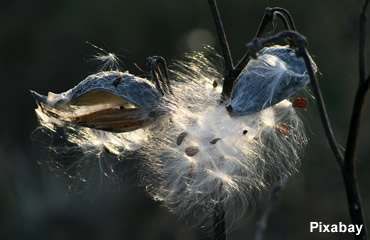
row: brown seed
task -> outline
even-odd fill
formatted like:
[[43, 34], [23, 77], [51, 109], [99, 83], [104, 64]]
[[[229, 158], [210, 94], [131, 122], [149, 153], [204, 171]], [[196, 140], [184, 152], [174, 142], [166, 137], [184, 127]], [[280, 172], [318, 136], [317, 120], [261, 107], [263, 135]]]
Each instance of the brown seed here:
[[190, 157], [196, 156], [195, 155], [199, 152], [199, 148], [195, 146], [189, 146], [191, 147], [187, 147], [185, 150], [186, 155]]
[[222, 138], [215, 138], [211, 140], [210, 143], [211, 144], [215, 144]]
[[223, 183], [221, 182], [219, 186], [219, 191], [222, 191], [223, 187]]
[[114, 80], [112, 84], [115, 86], [113, 87], [117, 87], [121, 82], [123, 77], [123, 75], [120, 75], [119, 77]]
[[247, 134], [248, 132], [248, 130], [243, 130], [243, 135]]
[[296, 108], [300, 108], [302, 109], [306, 108], [308, 101], [307, 103], [307, 99], [303, 98], [298, 98], [294, 100], [292, 104], [292, 106]]
[[177, 137], [176, 141], [177, 145], [181, 145], [181, 144], [186, 136], [187, 136], [187, 132], [183, 132]]
[[217, 81], [214, 81], [213, 83], [213, 87], [216, 88], [218, 85]]
[[283, 123], [279, 123], [275, 125], [275, 129], [279, 134], [284, 135], [288, 135], [290, 130], [289, 126], [287, 124]]

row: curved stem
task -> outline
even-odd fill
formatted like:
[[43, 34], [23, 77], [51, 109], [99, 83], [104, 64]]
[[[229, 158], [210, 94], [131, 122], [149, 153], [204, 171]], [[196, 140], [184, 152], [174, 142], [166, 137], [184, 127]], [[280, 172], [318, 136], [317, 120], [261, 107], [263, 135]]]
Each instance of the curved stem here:
[[282, 13], [278, 12], [274, 12], [273, 17], [273, 23], [276, 22], [276, 18], [279, 18], [282, 22], [284, 24], [285, 30], [292, 30], [289, 24], [287, 19], [286, 18]]
[[[355, 240], [367, 240], [367, 233], [365, 221], [363, 215], [361, 204], [361, 199], [358, 186], [355, 165], [355, 150], [360, 122], [360, 116], [365, 97], [368, 87], [368, 82], [360, 79], [360, 83], [356, 95], [350, 127], [345, 156], [341, 152], [334, 136], [320, 89], [319, 85], [314, 72], [311, 61], [306, 48], [307, 42], [303, 36], [296, 32], [282, 32], [268, 38], [254, 40], [250, 45], [251, 56], [256, 56], [257, 52], [266, 45], [280, 39], [288, 38], [296, 48], [296, 54], [304, 59], [317, 101], [322, 122], [330, 145], [339, 165], [340, 165], [345, 186], [350, 213], [353, 224], [362, 225], [363, 229], [360, 234], [355, 236]], [[364, 38], [365, 36], [364, 32], [365, 24], [361, 24], [360, 34], [360, 38]], [[362, 20], [364, 17], [368, 0], [366, 0], [361, 15]], [[365, 56], [360, 54], [360, 66], [365, 60]], [[361, 45], [361, 39], [360, 44], [361, 51], [365, 51], [365, 44]], [[360, 67], [360, 71], [365, 71], [364, 67]], [[362, 74], [365, 76], [366, 72]]]
[[221, 18], [218, 9], [217, 5], [215, 0], [208, 0], [215, 24], [218, 36], [221, 46], [223, 54], [224, 60], [225, 60], [226, 72], [231, 72], [233, 69], [233, 63], [230, 51], [228, 42], [226, 36]]
[[[273, 8], [267, 8], [265, 9], [265, 13], [260, 23], [259, 27], [255, 36], [255, 38], [261, 38], [268, 24], [272, 22], [276, 16], [282, 21], [285, 27], [285, 30], [291, 30], [295, 31], [295, 25], [293, 20], [290, 14], [287, 10], [282, 8], [275, 7]], [[237, 64], [234, 69], [233, 76], [237, 77], [241, 72], [247, 64], [249, 61], [250, 55], [249, 50], [248, 50]]]
[[233, 76], [234, 69], [233, 62], [230, 51], [229, 46], [223, 26], [221, 18], [218, 9], [217, 5], [215, 0], [208, 0], [210, 8], [212, 13], [219, 39], [222, 50], [225, 63], [225, 68], [223, 88], [222, 90], [220, 103], [221, 102], [222, 103], [227, 101], [230, 97], [234, 81], [235, 81], [236, 77]]
[[291, 15], [288, 10], [287, 10], [283, 8], [277, 7], [273, 7], [275, 8], [271, 8], [275, 11], [277, 11], [283, 13], [285, 15], [289, 22], [290, 28], [292, 31], [296, 31], [296, 28], [292, 17], [291, 16]]
[[312, 66], [310, 57], [308, 55], [306, 48], [307, 41], [303, 36], [296, 32], [290, 31], [284, 31], [286, 32], [281, 32], [273, 36], [267, 38], [254, 40], [249, 46], [251, 53], [255, 57], [257, 52], [265, 46], [276, 41], [280, 39], [288, 38], [292, 41], [293, 45], [298, 47], [300, 56], [302, 56], [305, 62], [314, 92], [316, 97], [323, 126], [331, 148], [334, 153], [336, 158], [342, 166], [343, 162], [343, 155], [338, 145], [331, 127], [330, 120], [329, 120], [324, 102], [318, 82], [316, 78], [315, 73]]
[[367, 231], [363, 216], [361, 201], [358, 185], [356, 172], [355, 157], [356, 148], [360, 125], [362, 108], [364, 103], [369, 83], [368, 84], [369, 78], [365, 80], [366, 72], [365, 40], [366, 34], [366, 11], [369, 0], [365, 0], [360, 16], [359, 50], [359, 86], [356, 93], [352, 113], [351, 121], [348, 134], [345, 155], [344, 165], [342, 169], [342, 173], [346, 188], [347, 196], [351, 217], [354, 224], [363, 224], [363, 229], [360, 234], [356, 239], [363, 240], [367, 239]]
[[366, 44], [365, 46], [366, 40], [366, 21], [367, 19], [366, 12], [368, 4], [368, 0], [365, 0], [363, 7], [360, 14], [360, 18], [359, 47], [359, 66], [360, 80], [360, 84], [365, 83], [366, 73], [366, 55], [365, 57], [366, 51]]
[[329, 118], [327, 113], [326, 108], [318, 82], [314, 72], [312, 68], [311, 61], [309, 57], [306, 49], [305, 48], [301, 50], [305, 53], [301, 55], [304, 59], [306, 66], [311, 66], [306, 68], [308, 68], [308, 73], [310, 77], [315, 97], [316, 97], [319, 110], [323, 126], [327, 137], [331, 148], [339, 164], [339, 165], [343, 166], [344, 160], [343, 154], [342, 153], [337, 142], [332, 129]]

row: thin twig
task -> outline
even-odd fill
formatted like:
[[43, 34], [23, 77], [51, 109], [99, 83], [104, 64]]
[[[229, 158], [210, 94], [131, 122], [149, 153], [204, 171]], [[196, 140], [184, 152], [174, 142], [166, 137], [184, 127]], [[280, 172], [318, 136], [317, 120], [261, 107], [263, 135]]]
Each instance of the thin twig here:
[[[331, 147], [335, 156], [336, 154], [337, 161], [341, 168], [342, 175], [346, 191], [349, 210], [353, 224], [363, 225], [363, 229], [360, 234], [355, 236], [355, 239], [360, 240], [367, 240], [367, 233], [365, 221], [363, 217], [362, 207], [360, 194], [357, 181], [354, 157], [355, 146], [351, 146], [352, 156], [348, 156], [348, 149], [343, 160], [343, 154], [336, 148]], [[358, 131], [360, 120], [360, 114], [366, 92], [366, 88], [359, 87], [356, 97], [351, 123], [351, 128], [353, 132], [350, 131], [348, 139], [348, 142], [351, 137], [353, 139], [350, 145], [356, 145], [356, 140], [358, 135]], [[316, 98], [319, 99], [317, 94], [321, 94], [320, 90], [317, 85], [316, 87], [314, 87]], [[327, 135], [329, 141], [331, 145], [336, 143], [331, 142], [336, 140], [333, 138], [329, 138], [329, 136], [335, 137], [332, 135]], [[307, 52], [303, 54], [306, 64], [309, 59]], [[321, 104], [325, 109], [325, 106], [323, 102], [318, 99], [319, 109]], [[313, 85], [317, 82], [316, 78], [313, 82], [311, 77], [311, 81]], [[325, 123], [324, 117], [325, 116], [321, 115], [323, 123]], [[356, 130], [353, 128], [357, 128]]]
[[285, 30], [292, 30], [289, 24], [287, 19], [282, 13], [278, 12], [274, 12], [273, 16], [273, 20], [273, 25], [276, 25], [276, 23], [275, 24], [274, 22], [276, 22], [276, 17], [277, 18], [279, 18], [282, 22], [284, 24]]
[[[249, 51], [246, 52], [242, 58], [234, 68], [233, 63], [230, 51], [229, 46], [224, 29], [217, 5], [215, 0], [209, 0], [209, 5], [212, 13], [216, 28], [222, 51], [225, 62], [225, 67], [224, 80], [222, 92], [221, 97], [221, 103], [228, 101], [231, 95], [233, 85], [235, 81], [241, 72], [250, 60]], [[277, 16], [283, 23], [287, 31], [288, 30], [295, 30], [295, 26], [291, 16], [287, 10], [280, 8], [274, 7], [276, 8], [266, 8], [265, 13], [262, 19], [259, 27], [256, 34], [256, 38], [260, 38], [264, 32], [267, 25], [275, 20]]]
[[289, 22], [290, 28], [289, 30], [296, 31], [296, 29], [293, 19], [290, 14], [289, 11], [283, 8], [278, 7], [274, 7], [273, 9], [272, 7], [273, 11], [277, 11], [284, 14], [286, 18], [287, 18]]
[[[278, 16], [281, 20], [285, 26], [285, 30], [291, 30], [295, 31], [295, 25], [293, 20], [290, 14], [287, 10], [282, 8], [275, 7], [273, 8], [266, 8], [265, 11], [264, 15], [261, 21], [255, 36], [255, 38], [261, 38], [266, 28], [269, 23], [273, 22], [274, 18], [274, 16]], [[249, 49], [244, 55], [240, 61], [236, 64], [233, 74], [233, 76], [238, 76], [247, 64], [249, 62], [250, 56]]]
[[[351, 218], [353, 224], [362, 225], [363, 229], [360, 234], [355, 236], [356, 240], [367, 240], [367, 232], [361, 205], [361, 199], [358, 187], [354, 158], [356, 141], [358, 134], [360, 119], [360, 115], [362, 107], [368, 87], [366, 81], [360, 81], [359, 87], [356, 95], [350, 128], [348, 139], [347, 149], [344, 157], [339, 149], [339, 145], [337, 144], [327, 115], [325, 106], [317, 80], [306, 47], [306, 39], [297, 32], [282, 32], [268, 38], [254, 40], [250, 45], [251, 55], [256, 56], [256, 52], [268, 44], [280, 39], [289, 38], [294, 46], [297, 47], [297, 54], [303, 58], [305, 62], [319, 107], [320, 116], [330, 145], [339, 165], [340, 165], [344, 181]], [[365, 36], [364, 32], [365, 24], [361, 24], [360, 37], [364, 38]], [[361, 15], [362, 20], [364, 17], [368, 0], [366, 0]], [[360, 62], [365, 62], [364, 56], [360, 55]], [[365, 45], [363, 44], [361, 48], [365, 52]], [[361, 66], [359, 70], [363, 69]], [[366, 73], [363, 74], [365, 77]]]
[[217, 5], [215, 0], [208, 0], [215, 24], [218, 36], [221, 46], [225, 62], [226, 70], [227, 72], [231, 72], [233, 69], [233, 63], [230, 51], [228, 42], [226, 36], [221, 18], [218, 9]]
[[256, 39], [253, 43], [249, 45], [251, 52], [252, 50], [254, 55], [263, 47], [280, 39], [289, 38], [295, 41], [294, 45], [299, 47], [301, 56], [303, 57], [307, 67], [309, 76], [313, 87], [315, 97], [316, 97], [323, 126], [331, 148], [335, 155], [336, 159], [342, 163], [343, 161], [343, 155], [341, 151], [333, 133], [329, 119], [327, 113], [325, 105], [318, 82], [313, 69], [310, 58], [306, 50], [306, 40], [303, 36], [296, 32], [290, 31], [284, 31], [270, 37], [262, 39]]
[[[267, 8], [256, 35], [256, 39], [249, 45], [249, 49], [234, 69], [226, 37], [215, 0], [208, 0], [213, 14], [225, 61], [226, 69], [221, 101], [227, 100], [231, 94], [233, 83], [241, 72], [249, 60], [250, 56], [255, 57], [257, 52], [265, 46], [280, 39], [289, 39], [291, 44], [297, 48], [297, 54], [304, 59], [317, 101], [322, 123], [330, 146], [341, 168], [347, 194], [348, 201], [352, 222], [364, 226], [360, 235], [356, 235], [356, 239], [361, 240], [367, 239], [367, 233], [362, 211], [360, 197], [357, 180], [354, 157], [360, 122], [360, 116], [367, 90], [370, 85], [370, 77], [366, 78], [365, 38], [366, 14], [366, 10], [369, 0], [365, 0], [360, 17], [359, 65], [360, 71], [360, 83], [356, 95], [347, 142], [347, 147], [344, 157], [342, 153], [333, 133], [319, 85], [309, 56], [306, 48], [307, 42], [303, 36], [294, 31], [288, 31], [282, 32], [270, 37], [259, 39], [262, 35], [268, 23], [272, 22], [276, 15], [282, 20], [288, 30], [295, 30], [295, 26], [290, 14], [287, 10], [280, 8]], [[222, 207], [216, 211], [215, 224], [215, 229], [222, 229], [224, 226], [224, 211]], [[269, 209], [264, 220], [267, 221]], [[223, 225], [219, 228], [218, 223], [221, 222]], [[221, 217], [223, 221], [217, 221]], [[275, 10], [279, 14], [274, 14]]]
[[359, 44], [359, 85], [356, 94], [353, 107], [351, 121], [348, 134], [345, 155], [344, 165], [342, 169], [342, 173], [346, 187], [347, 197], [351, 217], [354, 224], [363, 224], [363, 229], [356, 239], [363, 240], [367, 239], [367, 231], [366, 226], [364, 223], [363, 213], [361, 205], [361, 200], [357, 180], [355, 159], [355, 155], [360, 125], [362, 108], [363, 106], [368, 88], [368, 79], [366, 79], [366, 58], [365, 54], [366, 50], [365, 40], [366, 34], [366, 12], [368, 4], [368, 0], [365, 0], [363, 7], [360, 14]]
[[[255, 38], [257, 38], [261, 37], [268, 23], [270, 23], [272, 20], [272, 14], [270, 10], [270, 8], [266, 8], [265, 11], [265, 13], [261, 21], [256, 34]], [[250, 54], [248, 49], [247, 51], [242, 58], [237, 64], [235, 68], [235, 75], [239, 75], [244, 68], [247, 64], [250, 58]]]
[[359, 41], [359, 66], [360, 80], [360, 84], [361, 84], [365, 83], [366, 73], [366, 55], [365, 57], [366, 51], [366, 24], [367, 18], [366, 13], [368, 2], [368, 0], [365, 0], [363, 7], [360, 14], [360, 18]]
[[327, 113], [326, 108], [319, 85], [318, 81], [313, 70], [310, 58], [308, 55], [307, 51], [305, 48], [300, 51], [303, 51], [302, 58], [303, 56], [306, 66], [310, 66], [311, 67], [307, 67], [314, 93], [315, 97], [316, 97], [320, 115], [325, 132], [328, 139], [329, 144], [339, 164], [342, 166], [343, 164], [344, 159], [343, 158], [343, 154], [340, 149], [333, 132], [332, 129], [330, 121]]
[[223, 88], [222, 90], [220, 102], [222, 103], [227, 102], [230, 97], [232, 90], [233, 84], [236, 78], [237, 77], [233, 75], [234, 69], [233, 62], [230, 51], [229, 46], [223, 26], [221, 18], [218, 9], [217, 5], [215, 0], [208, 0], [209, 4], [213, 17], [221, 47], [222, 49], [223, 55], [225, 62], [225, 68]]
[[353, 109], [351, 121], [348, 135], [345, 156], [345, 164], [350, 172], [354, 171], [354, 158], [360, 121], [362, 106], [363, 105], [368, 88], [367, 84], [367, 80], [365, 79], [366, 73], [366, 58], [365, 54], [366, 50], [365, 42], [366, 34], [366, 11], [368, 3], [368, 0], [366, 0], [361, 11], [360, 16], [359, 42], [359, 77], [360, 75], [359, 86], [356, 93]]
[[[234, 69], [233, 62], [230, 51], [228, 42], [226, 36], [221, 18], [217, 7], [216, 0], [208, 0], [209, 5], [212, 13], [218, 36], [222, 50], [225, 63], [225, 68], [223, 88], [220, 102], [226, 102], [230, 95], [225, 93], [231, 93], [234, 79], [230, 76]], [[219, 240], [226, 240], [226, 229], [225, 210], [222, 202], [216, 204], [214, 215], [214, 239]]]

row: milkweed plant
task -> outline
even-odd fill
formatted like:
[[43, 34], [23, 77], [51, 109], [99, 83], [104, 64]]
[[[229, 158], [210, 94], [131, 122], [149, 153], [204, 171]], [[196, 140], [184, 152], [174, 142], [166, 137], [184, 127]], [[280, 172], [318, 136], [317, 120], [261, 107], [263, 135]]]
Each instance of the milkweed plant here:
[[[55, 170], [81, 182], [89, 181], [99, 172], [101, 177], [113, 181], [117, 175], [114, 165], [132, 158], [141, 163], [139, 170], [142, 185], [153, 199], [160, 202], [172, 212], [183, 218], [192, 219], [197, 227], [208, 227], [214, 225], [214, 215], [221, 214], [220, 222], [227, 219], [230, 226], [241, 217], [250, 206], [254, 205], [259, 195], [279, 185], [298, 170], [307, 139], [300, 115], [305, 113], [302, 109], [306, 108], [308, 100], [301, 95], [307, 95], [306, 86], [310, 81], [310, 75], [317, 73], [317, 67], [310, 56], [299, 54], [300, 45], [305, 39], [295, 31], [294, 23], [285, 9], [275, 8], [266, 12], [255, 41], [249, 44], [249, 51], [233, 72], [230, 91], [225, 93], [226, 86], [231, 81], [224, 76], [228, 66], [226, 55], [228, 46], [223, 48], [224, 59], [211, 47], [206, 47], [203, 51], [186, 54], [183, 60], [172, 62], [168, 70], [165, 59], [157, 56], [148, 58], [148, 75], [137, 76], [119, 68], [115, 54], [98, 55], [97, 59], [102, 60], [105, 67], [100, 71], [88, 76], [76, 86], [60, 94], [50, 93], [45, 97], [31, 90], [37, 104], [36, 114], [40, 124], [39, 130], [44, 131], [51, 140], [49, 148], [57, 157], [48, 160]], [[269, 22], [274, 24], [280, 19], [285, 25], [287, 32], [264, 34], [264, 28]], [[288, 45], [278, 45], [272, 42], [282, 38], [288, 38]]]

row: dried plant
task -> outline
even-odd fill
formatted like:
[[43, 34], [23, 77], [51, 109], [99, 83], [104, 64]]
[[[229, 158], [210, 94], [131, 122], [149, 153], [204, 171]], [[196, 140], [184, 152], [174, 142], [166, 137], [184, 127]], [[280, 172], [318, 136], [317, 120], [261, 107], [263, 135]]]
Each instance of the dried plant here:
[[[262, 191], [271, 191], [276, 194], [289, 176], [297, 172], [307, 139], [297, 111], [307, 105], [307, 99], [302, 97], [306, 85], [311, 82], [329, 142], [341, 167], [349, 200], [352, 220], [356, 224], [364, 224], [355, 172], [354, 156], [361, 108], [370, 80], [366, 78], [364, 49], [366, 0], [361, 15], [360, 60], [360, 86], [357, 94], [346, 151], [342, 153], [333, 135], [315, 74], [318, 69], [307, 51], [307, 40], [298, 33], [289, 12], [281, 8], [267, 8], [264, 15], [254, 41], [249, 44], [249, 50], [239, 62], [234, 66], [215, 0], [209, 1], [222, 49], [222, 58], [211, 48], [187, 55], [183, 61], [174, 62], [168, 71], [165, 59], [157, 56], [148, 58], [149, 77], [140, 77], [120, 70], [117, 66], [117, 58], [112, 53], [98, 54], [97, 59], [104, 61], [104, 70], [89, 76], [75, 87], [61, 94], [49, 93], [47, 97], [31, 91], [38, 105], [36, 111], [40, 124], [39, 130], [45, 132], [51, 139], [48, 150], [56, 156], [47, 161], [53, 168], [69, 177], [83, 182], [95, 177], [91, 172], [99, 171], [103, 177], [116, 181], [115, 163], [129, 159], [140, 162], [142, 183], [154, 200], [160, 201], [171, 211], [186, 219], [192, 219], [196, 226], [214, 230], [215, 239], [226, 239], [227, 229], [249, 208]], [[286, 30], [275, 35], [274, 31], [265, 34], [265, 27], [271, 23], [274, 27], [279, 19], [284, 25]], [[257, 239], [262, 239], [263, 229], [266, 224], [270, 206], [263, 216]], [[288, 46], [276, 45], [277, 40], [288, 40]], [[366, 229], [355, 239], [366, 239]], [[277, 198], [272, 196], [271, 201]]]

